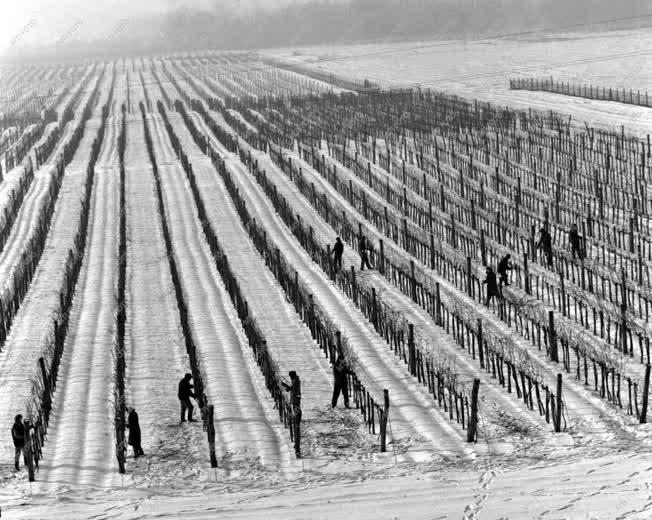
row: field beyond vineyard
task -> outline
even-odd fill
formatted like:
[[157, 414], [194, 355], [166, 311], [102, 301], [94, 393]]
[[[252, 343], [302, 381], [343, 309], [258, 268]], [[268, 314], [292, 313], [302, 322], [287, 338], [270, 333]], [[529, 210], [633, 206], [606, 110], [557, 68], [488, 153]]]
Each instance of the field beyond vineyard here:
[[[0, 69], [0, 135], [0, 423], [9, 426], [19, 412], [33, 425], [26, 451], [34, 472], [14, 471], [11, 439], [0, 442], [0, 507], [8, 518], [338, 518], [348, 514], [361, 518], [649, 518], [652, 514], [652, 437], [649, 406], [652, 291], [652, 182], [649, 108], [537, 92], [508, 90], [497, 70], [510, 62], [519, 75], [538, 47], [565, 45], [588, 60], [581, 68], [555, 69], [567, 81], [652, 90], [644, 55], [605, 63], [588, 62], [598, 41], [620, 54], [635, 49], [633, 34], [536, 42], [497, 41], [391, 54], [389, 46], [281, 51], [266, 54], [209, 52], [69, 65], [10, 66]], [[186, 372], [193, 375], [196, 423], [180, 422], [177, 383]], [[341, 353], [346, 361], [350, 407], [332, 405], [333, 365]], [[491, 299], [485, 273], [509, 253], [514, 267]], [[127, 420], [130, 406], [139, 413], [145, 456], [134, 459]], [[293, 370], [301, 379], [300, 403], [285, 389]], [[332, 259], [337, 236], [345, 243], [341, 270]], [[567, 233], [577, 224], [580, 250], [572, 251]], [[498, 61], [476, 66], [491, 44]], [[541, 228], [551, 234], [550, 248], [540, 247]], [[617, 71], [639, 71], [624, 83]], [[421, 88], [375, 88], [382, 87], [421, 83]], [[361, 269], [364, 255], [373, 267]]]
[[312, 68], [346, 77], [366, 78], [385, 87], [422, 86], [489, 102], [525, 109], [531, 107], [546, 110], [564, 111], [580, 123], [584, 121], [606, 128], [617, 128], [624, 125], [642, 137], [652, 132], [652, 120], [647, 109], [556, 96], [544, 93], [510, 91], [508, 79], [514, 77], [554, 78], [564, 82], [648, 91], [652, 100], [652, 29], [624, 31], [546, 34], [540, 33], [463, 41], [433, 41], [311, 47], [267, 50], [264, 54], [308, 65]]

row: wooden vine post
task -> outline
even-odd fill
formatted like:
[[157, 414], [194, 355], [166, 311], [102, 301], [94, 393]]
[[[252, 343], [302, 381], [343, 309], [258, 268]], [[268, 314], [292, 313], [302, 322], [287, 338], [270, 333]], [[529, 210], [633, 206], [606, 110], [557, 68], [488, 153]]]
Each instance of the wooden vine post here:
[[628, 350], [627, 341], [627, 318], [626, 313], [628, 305], [627, 296], [626, 275], [624, 267], [621, 271], [621, 293], [622, 301], [620, 306], [621, 316], [621, 332], [622, 350], [623, 354], [627, 354]]
[[381, 424], [381, 452], [386, 452], [386, 443], [387, 425], [390, 405], [389, 394], [388, 388], [383, 390], [384, 400], [384, 407], [382, 419]]
[[487, 262], [486, 247], [484, 229], [481, 229], [480, 234], [480, 240], [481, 258], [482, 264], [485, 268], [488, 264]]
[[207, 434], [209, 446], [211, 468], [218, 468], [218, 462], [216, 457], [215, 446], [215, 438], [214, 415], [214, 408], [213, 404], [208, 406], [207, 429]]
[[116, 445], [116, 455], [118, 462], [119, 473], [124, 474], [125, 472], [125, 452], [124, 431], [123, 427], [121, 431], [119, 428], [117, 432]]
[[480, 379], [476, 378], [474, 380], [471, 397], [471, 408], [470, 415], [468, 423], [467, 436], [467, 442], [477, 442], [478, 407], [478, 398], [480, 382]]
[[647, 422], [647, 413], [649, 392], [650, 374], [650, 363], [648, 362], [646, 366], [644, 383], [642, 399], [642, 405], [640, 417], [639, 421], [642, 424]]
[[44, 395], [46, 402], [49, 402], [51, 395], [50, 383], [47, 374], [44, 358], [40, 356], [38, 362], [41, 372], [44, 388]]
[[329, 279], [334, 280], [335, 278], [335, 272], [334, 263], [335, 262], [331, 261], [332, 255], [331, 248], [330, 244], [327, 244], [327, 256], [329, 260], [328, 271], [328, 273]]
[[557, 379], [557, 385], [556, 406], [555, 413], [554, 426], [555, 432], [561, 432], [561, 428], [562, 408], [563, 404], [562, 397], [562, 374], [558, 372]]
[[467, 293], [469, 297], [473, 298], [472, 272], [471, 256], [467, 256], [466, 259], [466, 277]]
[[565, 318], [567, 314], [566, 311], [566, 298], [565, 283], [564, 279], [563, 270], [561, 269], [559, 270], [560, 284], [560, 292], [561, 306], [562, 314]]
[[548, 314], [549, 320], [549, 335], [548, 339], [549, 343], [549, 354], [552, 361], [559, 362], [557, 345], [557, 341], [554, 322], [554, 312], [550, 310]]
[[484, 357], [483, 339], [483, 335], [482, 320], [479, 318], [477, 318], [477, 329], [478, 349], [480, 366], [483, 370], [485, 368]]
[[33, 445], [32, 426], [29, 422], [25, 421], [25, 436], [26, 436], [24, 448], [24, 452], [25, 462], [28, 469], [28, 478], [29, 482], [35, 482], [34, 469], [34, 454]]
[[301, 434], [300, 425], [302, 417], [302, 412], [299, 406], [293, 405], [292, 412], [293, 429], [294, 443], [295, 454], [297, 458], [301, 458]]
[[410, 263], [410, 281], [411, 299], [415, 302], [417, 302], [417, 291], [415, 275], [415, 265], [413, 260], [411, 258]]
[[413, 376], [417, 376], [416, 361], [416, 352], [414, 338], [414, 327], [412, 323], [409, 323], [408, 336], [408, 343], [409, 357], [408, 361], [410, 374]]

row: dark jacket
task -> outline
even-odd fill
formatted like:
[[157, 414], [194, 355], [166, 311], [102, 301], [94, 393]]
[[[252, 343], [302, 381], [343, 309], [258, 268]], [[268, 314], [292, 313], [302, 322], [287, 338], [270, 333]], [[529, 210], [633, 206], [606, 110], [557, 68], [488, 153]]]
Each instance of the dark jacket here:
[[196, 398], [195, 394], [192, 391], [193, 386], [190, 381], [184, 378], [179, 382], [178, 391], [178, 396], [179, 400], [186, 400], [191, 397]]
[[282, 383], [286, 391], [290, 392], [290, 401], [293, 407], [300, 407], [301, 395], [301, 384], [298, 376], [292, 380], [291, 384]]
[[501, 260], [498, 265], [498, 273], [503, 274], [512, 269], [512, 267], [509, 261], [510, 259], [506, 256], [501, 259]]
[[15, 447], [24, 447], [25, 443], [25, 439], [26, 433], [24, 425], [22, 422], [20, 423], [15, 422], [12, 427], [12, 436]]
[[552, 239], [550, 233], [546, 232], [545, 232], [541, 235], [539, 243], [539, 248], [544, 250], [547, 254], [548, 253], [552, 252]]
[[138, 413], [133, 409], [128, 416], [128, 425], [129, 431], [128, 444], [132, 446], [140, 446], [141, 442], [141, 432], [139, 424]]
[[485, 280], [484, 279], [482, 283], [487, 285], [487, 290], [489, 295], [494, 295], [498, 294], [498, 288], [496, 276], [496, 272], [491, 271], [487, 273]]
[[571, 230], [569, 234], [569, 238], [570, 242], [572, 248], [578, 250], [580, 249], [580, 238], [579, 234], [577, 230]]
[[366, 252], [368, 248], [367, 243], [365, 237], [361, 237], [359, 243], [359, 253], [362, 254], [366, 254]]
[[336, 242], [333, 248], [333, 252], [334, 256], [339, 257], [343, 255], [344, 246], [342, 242]]
[[336, 382], [342, 384], [346, 384], [346, 375], [351, 372], [346, 366], [344, 360], [337, 360], [333, 366], [333, 374]]

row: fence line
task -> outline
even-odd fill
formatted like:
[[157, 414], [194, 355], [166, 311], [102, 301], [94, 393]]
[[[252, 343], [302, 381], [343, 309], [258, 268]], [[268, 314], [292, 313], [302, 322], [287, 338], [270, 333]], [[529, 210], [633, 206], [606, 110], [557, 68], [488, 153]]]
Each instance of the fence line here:
[[652, 99], [648, 97], [647, 89], [643, 94], [640, 90], [629, 90], [610, 87], [587, 85], [582, 85], [569, 82], [558, 81], [551, 77], [549, 78], [513, 78], [509, 79], [510, 90], [519, 90], [542, 91], [595, 100], [612, 101], [646, 107], [652, 107]]

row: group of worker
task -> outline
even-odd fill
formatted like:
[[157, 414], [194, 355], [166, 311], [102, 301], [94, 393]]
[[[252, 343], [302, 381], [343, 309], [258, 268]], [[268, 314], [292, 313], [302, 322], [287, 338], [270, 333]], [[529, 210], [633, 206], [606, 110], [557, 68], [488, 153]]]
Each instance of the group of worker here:
[[[497, 265], [498, 280], [492, 267], [487, 267], [486, 276], [482, 283], [487, 285], [485, 303], [487, 307], [493, 298], [502, 294], [502, 286], [510, 286], [508, 272], [513, 269], [510, 254], [505, 254]], [[344, 356], [340, 354], [333, 366], [334, 383], [331, 404], [335, 409], [340, 396], [343, 395], [345, 408], [349, 408], [349, 397], [347, 383], [347, 375], [352, 373], [346, 364]], [[194, 407], [189, 399], [196, 399], [191, 382], [192, 374], [188, 373], [179, 381], [177, 394], [180, 404], [180, 422], [186, 422], [186, 412], [188, 422], [195, 422], [193, 415]], [[25, 442], [32, 426], [24, 420], [21, 414], [15, 416], [15, 420], [11, 430], [15, 451], [15, 467], [18, 471], [21, 452], [25, 458]], [[132, 446], [135, 458], [145, 455], [141, 444], [141, 433], [138, 415], [134, 407], [127, 407], [128, 415], [126, 426], [129, 430], [128, 444]], [[284, 389], [290, 393], [290, 404], [294, 421], [301, 421], [301, 383], [296, 371], [289, 371], [290, 383], [282, 382]], [[537, 247], [542, 253], [549, 267], [553, 266], [552, 238], [548, 230], [542, 227]], [[569, 243], [573, 259], [584, 260], [585, 254], [577, 227], [574, 223], [569, 232]], [[369, 262], [368, 252], [370, 248], [364, 236], [359, 239], [358, 248], [361, 260], [360, 270], [372, 268]], [[345, 247], [338, 236], [331, 252], [333, 256], [333, 267], [337, 270], [342, 269], [342, 258]], [[297, 450], [297, 457], [302, 456]]]
[[[496, 273], [490, 265], [486, 269], [486, 276], [482, 283], [487, 286], [485, 301], [487, 307], [494, 297], [502, 295], [502, 287], [510, 285], [508, 279], [508, 271], [513, 269], [511, 262], [511, 255], [507, 254], [501, 258], [497, 268], [497, 272], [500, 278], [497, 280]], [[585, 252], [582, 238], [579, 234], [577, 225], [573, 224], [569, 232], [569, 243], [573, 260], [578, 259], [583, 262], [585, 256]], [[541, 251], [549, 268], [553, 268], [553, 259], [552, 238], [549, 232], [545, 228], [541, 228], [539, 240], [537, 244], [537, 249]]]
[[[365, 237], [361, 236], [358, 242], [358, 252], [361, 260], [360, 271], [364, 270], [365, 266], [369, 269], [372, 269], [369, 260], [369, 251], [372, 250]], [[330, 253], [333, 255], [333, 269], [337, 271], [342, 269], [342, 260], [344, 249], [344, 245], [340, 237], [338, 236]]]

